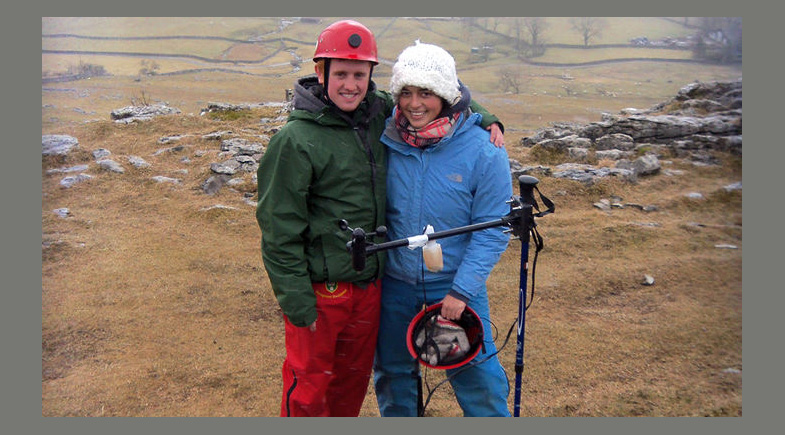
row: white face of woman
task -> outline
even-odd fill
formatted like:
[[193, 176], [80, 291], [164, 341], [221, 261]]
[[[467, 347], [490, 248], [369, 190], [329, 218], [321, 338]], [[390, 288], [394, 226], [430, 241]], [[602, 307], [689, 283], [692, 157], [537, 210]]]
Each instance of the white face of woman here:
[[428, 89], [411, 86], [404, 86], [399, 94], [398, 105], [399, 109], [413, 127], [419, 129], [436, 119], [443, 109], [444, 103], [440, 97]]

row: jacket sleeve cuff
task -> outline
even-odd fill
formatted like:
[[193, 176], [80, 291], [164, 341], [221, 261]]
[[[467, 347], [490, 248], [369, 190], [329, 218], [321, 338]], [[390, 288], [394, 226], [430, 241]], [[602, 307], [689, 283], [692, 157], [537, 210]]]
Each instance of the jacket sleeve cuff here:
[[451, 289], [448, 293], [448, 295], [453, 297], [467, 304], [468, 304], [469, 300], [469, 298], [453, 289]]
[[314, 322], [315, 322], [317, 318], [317, 314], [315, 310], [311, 313], [308, 313], [303, 316], [298, 316], [294, 318], [289, 316], [286, 316], [291, 324], [297, 327], [305, 327], [309, 326]]

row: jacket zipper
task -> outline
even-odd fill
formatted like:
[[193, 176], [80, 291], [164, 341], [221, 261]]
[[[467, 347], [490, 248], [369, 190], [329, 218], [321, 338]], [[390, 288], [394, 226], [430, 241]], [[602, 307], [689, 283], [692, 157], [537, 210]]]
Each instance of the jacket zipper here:
[[[376, 205], [376, 175], [377, 171], [376, 164], [376, 160], [372, 149], [368, 140], [368, 129], [362, 129], [358, 126], [355, 125], [353, 128], [357, 137], [368, 156], [368, 162], [371, 172], [371, 184], [372, 196], [371, 201], [373, 210], [374, 222], [377, 223], [376, 217], [378, 212]], [[373, 257], [377, 263], [376, 272], [373, 278], [374, 280], [378, 277], [379, 267], [378, 258], [375, 254]], [[375, 228], [369, 228], [368, 231], [375, 231]]]

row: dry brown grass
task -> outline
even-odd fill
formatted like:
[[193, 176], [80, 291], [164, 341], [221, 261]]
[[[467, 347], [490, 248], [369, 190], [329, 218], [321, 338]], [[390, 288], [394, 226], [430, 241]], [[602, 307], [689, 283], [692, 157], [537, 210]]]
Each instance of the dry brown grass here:
[[[223, 123], [204, 118], [172, 117], [135, 125], [91, 124], [85, 133], [75, 132], [86, 149], [107, 147], [117, 156], [138, 155], [154, 163], [156, 169], [130, 170], [124, 175], [103, 173], [86, 184], [63, 190], [57, 183], [61, 177], [44, 175], [43, 241], [57, 241], [53, 248], [43, 249], [43, 303], [44, 415], [264, 415], [265, 390], [254, 387], [267, 378], [276, 378], [277, 368], [259, 369], [266, 359], [273, 360], [281, 348], [277, 310], [271, 294], [265, 288], [258, 246], [258, 229], [253, 221], [253, 208], [241, 202], [239, 192], [224, 192], [210, 198], [198, 189], [217, 153], [217, 143], [199, 139], [183, 144], [193, 163], [183, 166], [178, 155], [150, 156], [161, 146], [156, 139], [175, 132], [202, 134], [226, 127]], [[58, 163], [46, 162], [43, 168], [87, 162], [86, 150]], [[149, 179], [155, 174], [182, 178], [182, 185], [157, 184]], [[64, 220], [51, 214], [51, 209], [68, 206], [74, 217]], [[217, 204], [237, 208], [202, 210]], [[236, 378], [251, 375], [248, 385]], [[202, 158], [194, 153], [199, 150], [209, 151]], [[187, 166], [187, 175], [178, 171]]]
[[[134, 80], [132, 74], [42, 86], [42, 133], [71, 134], [80, 140], [80, 149], [65, 157], [42, 158], [42, 416], [273, 416], [278, 414], [284, 328], [260, 258], [260, 234], [251, 207], [242, 201], [242, 193], [255, 190], [251, 183], [208, 197], [198, 187], [209, 175], [209, 164], [218, 160], [218, 142], [203, 140], [200, 135], [224, 129], [251, 136], [266, 132], [257, 120], [273, 114], [260, 111], [234, 119], [197, 115], [211, 100], [238, 103], [280, 101], [295, 77], [282, 69], [280, 78], [208, 73]], [[722, 187], [742, 179], [741, 158], [719, 155], [721, 166], [700, 168], [674, 158], [668, 167], [686, 171], [680, 176], [656, 175], [630, 185], [610, 179], [589, 187], [571, 181], [541, 178], [540, 189], [556, 203], [556, 213], [537, 220], [546, 244], [538, 259], [535, 298], [527, 320], [521, 416], [740, 416], [742, 412], [742, 375], [725, 369], [742, 370], [742, 192], [725, 192]], [[590, 122], [626, 107], [648, 108], [673, 96], [680, 87], [694, 80], [736, 79], [741, 69], [647, 63], [572, 69], [574, 96], [564, 94], [562, 70], [525, 68], [528, 86], [523, 94], [500, 94], [494, 83], [499, 62], [483, 67], [468, 67], [462, 75], [478, 100], [505, 121], [509, 155], [527, 164], [545, 164], [517, 145], [521, 138], [554, 121]], [[513, 241], [489, 280], [492, 313], [500, 343], [517, 314], [520, 243]], [[108, 148], [121, 164], [125, 156], [139, 155], [154, 165], [140, 170], [126, 164], [126, 174], [103, 173], [91, 164], [92, 180], [65, 190], [58, 184], [62, 176], [45, 173], [48, 169], [92, 162], [92, 149]], [[128, 104], [142, 94], [181, 109], [183, 114], [125, 126], [108, 121], [110, 111]], [[454, 416], [461, 414], [448, 385], [435, 392], [427, 415]], [[649, 213], [631, 208], [602, 212], [591, 204], [611, 195], [659, 209]], [[152, 155], [162, 147], [159, 137], [186, 133], [181, 153]], [[512, 381], [515, 337], [499, 355]], [[372, 387], [360, 415], [379, 416]], [[181, 185], [154, 183], [154, 174], [182, 179]], [[72, 216], [62, 220], [51, 211], [68, 206]], [[428, 381], [434, 387], [443, 374], [429, 370]], [[645, 273], [656, 278], [653, 287], [640, 284]], [[685, 198], [688, 192], [703, 192], [703, 201]], [[717, 249], [718, 244], [735, 244], [739, 249]], [[219, 203], [235, 209], [207, 209]], [[376, 81], [386, 84], [383, 68]], [[600, 95], [598, 88], [616, 93]]]
[[[65, 130], [80, 139], [82, 151], [43, 160], [42, 238], [53, 245], [42, 250], [42, 415], [119, 416], [277, 415], [283, 342], [282, 324], [260, 260], [258, 231], [251, 207], [241, 201], [241, 193], [225, 189], [213, 198], [199, 191], [218, 144], [198, 138], [184, 141], [188, 173], [182, 174], [181, 155], [150, 156], [161, 147], [158, 137], [186, 132], [198, 135], [225, 129], [236, 131], [255, 128], [245, 117], [232, 121], [190, 116], [171, 116], [140, 124], [122, 125], [102, 121]], [[527, 317], [526, 354], [522, 416], [662, 416], [741, 415], [741, 375], [723, 372], [728, 368], [741, 370], [741, 193], [724, 191], [721, 187], [741, 179], [741, 159], [724, 156], [722, 167], [694, 167], [674, 162], [689, 175], [651, 177], [633, 185], [610, 180], [588, 187], [564, 180], [542, 179], [539, 188], [557, 204], [556, 213], [537, 220], [546, 245], [538, 260], [535, 301]], [[92, 181], [65, 190], [57, 184], [61, 177], [45, 174], [46, 169], [90, 162], [89, 149], [110, 148], [115, 156], [139, 155], [154, 163], [154, 169], [131, 169], [125, 174], [96, 173]], [[520, 242], [513, 242], [489, 280], [493, 316], [501, 340], [516, 317]], [[656, 205], [660, 211], [648, 213], [631, 208], [602, 213], [591, 204], [611, 194], [630, 202]], [[459, 415], [446, 385], [436, 392], [427, 411], [432, 416]], [[156, 184], [149, 178], [155, 174], [182, 177], [182, 185]], [[514, 336], [500, 357], [512, 377]], [[378, 416], [371, 387], [362, 415]], [[61, 220], [51, 210], [68, 206], [73, 216]], [[683, 196], [689, 191], [703, 192], [707, 199], [694, 201]], [[511, 147], [510, 154], [528, 161], [527, 150]], [[641, 286], [644, 273], [655, 277], [655, 286]], [[431, 387], [440, 379], [441, 373], [428, 372]], [[737, 244], [738, 250], [716, 249], [716, 244]], [[218, 203], [236, 208], [203, 210]]]
[[[563, 416], [662, 416], [741, 415], [741, 376], [722, 372], [727, 368], [741, 369], [741, 252], [714, 248], [715, 244], [726, 243], [741, 246], [741, 194], [713, 194], [699, 206], [680, 197], [682, 191], [717, 188], [699, 178], [693, 181], [682, 179], [655, 195], [660, 179], [645, 180], [633, 187], [610, 182], [589, 191], [552, 198], [561, 206], [555, 214], [541, 219], [539, 229], [546, 236], [545, 249], [541, 252], [535, 301], [528, 322], [525, 415]], [[590, 203], [609, 194], [617, 194], [630, 201], [657, 205], [662, 211], [650, 214], [627, 208], [607, 213], [592, 209]], [[514, 265], [503, 266], [493, 274], [505, 290], [514, 288]], [[547, 192], [558, 192], [565, 187], [546, 179], [540, 187]], [[497, 313], [509, 311], [513, 299], [508, 291], [508, 303], [498, 302]], [[644, 273], [656, 277], [654, 286], [642, 286]], [[726, 182], [741, 175], [731, 171], [723, 177]], [[515, 258], [514, 249], [508, 251], [506, 260], [512, 262]], [[716, 228], [690, 226], [690, 222], [699, 222]], [[511, 365], [513, 355], [507, 352], [504, 359]]]

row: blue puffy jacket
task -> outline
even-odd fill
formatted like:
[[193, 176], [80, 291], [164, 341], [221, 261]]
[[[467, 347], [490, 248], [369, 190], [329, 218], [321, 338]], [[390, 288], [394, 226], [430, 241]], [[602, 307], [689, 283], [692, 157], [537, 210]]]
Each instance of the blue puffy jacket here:
[[[512, 183], [506, 150], [494, 146], [489, 140], [489, 133], [480, 126], [482, 115], [466, 111], [461, 116], [450, 134], [431, 147], [421, 150], [403, 142], [394, 125], [394, 117], [388, 118], [382, 141], [388, 148], [387, 203], [386, 219], [390, 241], [422, 234], [427, 225], [432, 225], [437, 232], [467, 225], [497, 220], [510, 212], [507, 202], [512, 197]], [[443, 288], [451, 282], [451, 294], [467, 302], [479, 292], [485, 291], [485, 282], [509, 242], [509, 236], [503, 232], [505, 227], [495, 227], [440, 239], [444, 260], [444, 269], [433, 274], [424, 267], [421, 249], [398, 248], [389, 250], [385, 274], [413, 285], [420, 282], [433, 283]]]

